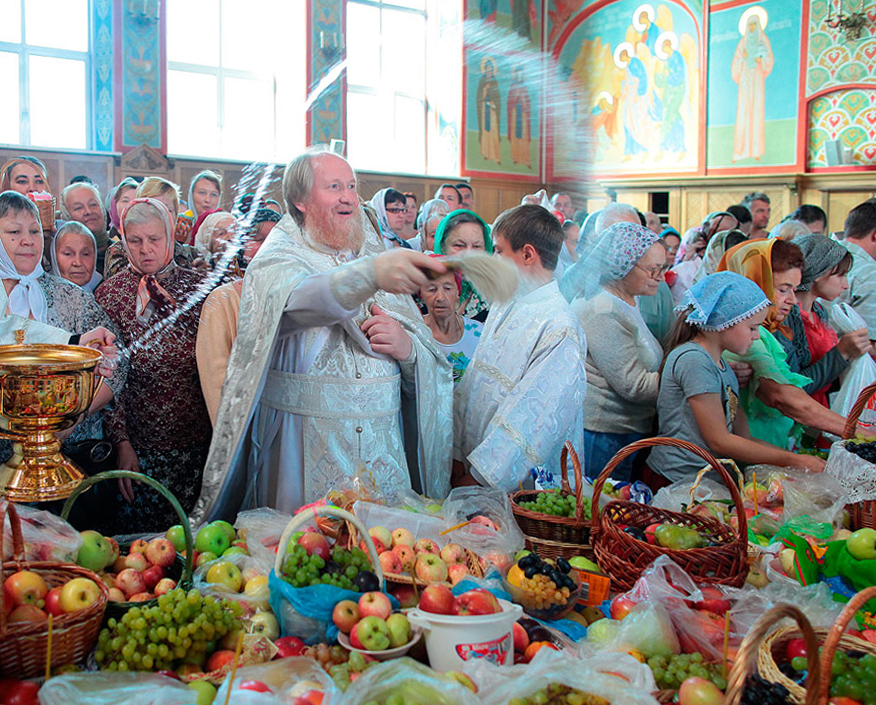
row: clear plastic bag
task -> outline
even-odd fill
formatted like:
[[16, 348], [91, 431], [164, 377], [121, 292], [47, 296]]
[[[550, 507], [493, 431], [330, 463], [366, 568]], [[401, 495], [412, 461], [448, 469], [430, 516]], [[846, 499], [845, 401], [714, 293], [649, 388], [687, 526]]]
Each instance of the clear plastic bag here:
[[650, 694], [657, 690], [650, 668], [628, 655], [619, 653], [599, 654], [584, 658], [578, 658], [560, 651], [541, 649], [528, 665], [509, 668], [484, 668], [474, 672], [474, 677], [480, 688], [481, 705], [507, 705], [512, 698], [527, 697], [553, 684], [561, 684], [603, 698], [612, 705], [655, 705], [658, 701]]
[[261, 573], [267, 575], [273, 567], [276, 558], [277, 548], [284, 529], [291, 519], [291, 515], [285, 514], [270, 508], [259, 508], [241, 512], [234, 524], [234, 528], [239, 532], [245, 532], [247, 549], [256, 562]]
[[[20, 521], [25, 548], [25, 559], [32, 561], [53, 561], [75, 563], [82, 540], [80, 533], [63, 519], [47, 511], [38, 510], [22, 504], [16, 504]], [[12, 556], [12, 537], [8, 521], [3, 528], [3, 561], [10, 560]]]
[[[865, 354], [853, 361], [843, 375], [840, 389], [831, 401], [831, 410], [846, 418], [861, 392], [865, 387], [876, 382], [876, 363], [870, 356]], [[840, 302], [832, 306], [830, 312], [830, 322], [840, 335], [854, 331], [868, 328], [866, 322], [848, 303]], [[876, 409], [876, 400], [871, 399], [866, 407], [861, 420], [868, 425], [872, 425], [872, 412]], [[871, 414], [867, 414], [868, 409]]]
[[[475, 487], [460, 487], [451, 491], [444, 503], [445, 529], [454, 529], [444, 536], [449, 541], [456, 543], [473, 552], [480, 557], [500, 566], [508, 565], [516, 552], [524, 548], [525, 539], [513, 515], [508, 495], [497, 488]], [[475, 521], [459, 528], [453, 528], [473, 519]], [[477, 517], [482, 517], [486, 522], [477, 524]]]
[[263, 571], [261, 562], [252, 556], [243, 554], [233, 554], [229, 556], [224, 556], [201, 566], [196, 569], [193, 574], [194, 586], [203, 594], [208, 594], [220, 598], [233, 600], [241, 604], [244, 609], [244, 616], [249, 616], [258, 611], [266, 611], [270, 609], [269, 600], [269, 592], [267, 586], [255, 594], [248, 595], [242, 592], [237, 592], [221, 583], [207, 583], [206, 576], [211, 567], [221, 562], [228, 562], [234, 564], [241, 572], [243, 579], [243, 586], [250, 579], [259, 575], [269, 575], [270, 569]]
[[[799, 468], [784, 468], [767, 465], [757, 465], [746, 468], [746, 475], [750, 477], [756, 475], [759, 484], [767, 488], [765, 493], [759, 493], [759, 510], [767, 512], [781, 523], [786, 523], [794, 519], [805, 518], [814, 523], [823, 523], [839, 526], [842, 520], [843, 507], [849, 502], [848, 493], [832, 474], [810, 472]], [[753, 502], [746, 500], [745, 508], [753, 508]]]
[[[660, 489], [655, 495], [652, 503], [654, 507], [671, 511], [680, 512], [683, 508], [691, 506], [691, 495], [692, 483], [688, 480], [673, 483]], [[703, 502], [717, 500], [723, 501], [730, 500], [730, 493], [725, 484], [719, 481], [705, 477], [694, 490], [693, 497], [696, 502]]]
[[407, 511], [399, 508], [386, 506], [365, 501], [357, 501], [353, 508], [354, 513], [369, 530], [377, 525], [393, 531], [397, 528], [409, 529], [416, 539], [428, 538], [434, 540], [441, 547], [454, 540], [440, 534], [445, 527], [445, 523], [440, 517]]
[[[225, 703], [230, 684], [232, 691], [230, 701], [231, 705], [286, 705], [308, 690], [315, 689], [324, 691], [322, 705], [337, 705], [342, 695], [325, 671], [313, 659], [302, 657], [292, 657], [267, 663], [239, 668], [232, 685], [229, 676], [224, 680], [213, 702], [219, 704]], [[239, 687], [244, 681], [258, 681], [268, 686], [272, 692], [257, 692]]]
[[830, 453], [823, 474], [827, 477], [833, 478], [847, 495], [847, 503], [853, 503], [876, 499], [876, 465], [846, 450], [845, 445], [852, 441], [838, 441], [831, 446]]
[[403, 695], [405, 705], [479, 705], [481, 701], [472, 691], [447, 677], [407, 657], [403, 657], [369, 667], [351, 684], [340, 701], [341, 705], [366, 705], [373, 702], [384, 705], [389, 697], [394, 694]]
[[135, 673], [83, 672], [58, 676], [51, 679], [42, 686], [39, 692], [40, 705], [117, 705], [121, 703], [128, 705], [191, 705], [195, 699], [196, 692], [179, 681], [167, 677], [149, 673]]

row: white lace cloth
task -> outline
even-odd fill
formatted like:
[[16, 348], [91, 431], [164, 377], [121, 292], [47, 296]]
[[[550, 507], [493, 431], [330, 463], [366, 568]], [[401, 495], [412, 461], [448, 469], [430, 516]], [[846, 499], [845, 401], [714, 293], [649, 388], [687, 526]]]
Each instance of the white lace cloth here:
[[870, 500], [876, 500], [876, 465], [871, 463], [848, 451], [844, 446], [850, 441], [838, 441], [832, 445], [827, 463], [824, 470], [825, 475], [835, 478], [840, 485], [849, 495], [849, 503], [854, 503]]

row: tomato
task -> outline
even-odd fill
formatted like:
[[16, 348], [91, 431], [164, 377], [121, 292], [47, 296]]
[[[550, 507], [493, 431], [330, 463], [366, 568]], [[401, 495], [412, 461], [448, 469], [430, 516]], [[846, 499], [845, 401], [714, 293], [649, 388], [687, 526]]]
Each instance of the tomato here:
[[797, 638], [788, 642], [787, 647], [787, 657], [789, 661], [799, 657], [806, 657], [807, 655], [805, 640], [801, 638]]

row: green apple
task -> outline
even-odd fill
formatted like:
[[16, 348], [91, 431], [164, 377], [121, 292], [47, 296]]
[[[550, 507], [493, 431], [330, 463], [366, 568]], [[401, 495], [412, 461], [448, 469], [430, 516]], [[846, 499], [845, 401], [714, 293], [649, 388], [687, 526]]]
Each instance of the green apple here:
[[530, 550], [522, 549], [515, 553], [513, 558], [513, 562], [516, 563], [522, 558], [527, 555], [530, 555]]
[[378, 617], [374, 616], [367, 616], [355, 625], [354, 629], [363, 648], [369, 651], [381, 651], [390, 648], [391, 638], [389, 629], [386, 622]]
[[94, 572], [98, 572], [103, 570], [111, 560], [113, 550], [109, 542], [99, 533], [95, 531], [88, 530], [81, 533], [82, 543], [77, 556], [77, 563], [81, 566]]
[[569, 564], [576, 569], [599, 573], [602, 572], [597, 564], [583, 556], [576, 556], [568, 560]]
[[195, 549], [201, 553], [210, 552], [218, 556], [223, 554], [229, 547], [231, 543], [229, 539], [226, 531], [223, 527], [210, 524], [199, 530], [195, 544]]
[[407, 617], [401, 613], [393, 613], [386, 621], [390, 634], [390, 647], [394, 648], [402, 646], [406, 644], [410, 641], [412, 632], [411, 626]]
[[212, 522], [207, 526], [216, 526], [222, 529], [228, 538], [229, 544], [233, 543], [237, 537], [236, 531], [232, 525], [228, 522], [223, 520], [217, 520]]
[[859, 560], [867, 560], [876, 558], [876, 530], [869, 528], [864, 528], [858, 530], [851, 534], [846, 541], [847, 548], [850, 554], [855, 558]]
[[606, 643], [614, 639], [618, 632], [620, 625], [618, 621], [609, 619], [602, 619], [589, 626], [587, 630], [587, 639], [597, 644]]
[[223, 557], [233, 555], [248, 555], [246, 550], [240, 547], [232, 546], [223, 553]]
[[177, 552], [181, 553], [186, 550], [185, 533], [183, 527], [180, 525], [173, 525], [166, 533], [166, 537], [173, 545]]
[[239, 592], [243, 586], [243, 581], [241, 571], [235, 564], [228, 561], [220, 561], [212, 565], [208, 570], [206, 576], [206, 582], [213, 584], [221, 584], [235, 592]]
[[209, 563], [218, 559], [218, 556], [214, 553], [208, 551], [199, 554], [194, 565], [199, 568]]
[[217, 688], [210, 683], [204, 680], [199, 680], [188, 683], [188, 687], [196, 692], [197, 696], [196, 697], [195, 705], [212, 705], [217, 693]]

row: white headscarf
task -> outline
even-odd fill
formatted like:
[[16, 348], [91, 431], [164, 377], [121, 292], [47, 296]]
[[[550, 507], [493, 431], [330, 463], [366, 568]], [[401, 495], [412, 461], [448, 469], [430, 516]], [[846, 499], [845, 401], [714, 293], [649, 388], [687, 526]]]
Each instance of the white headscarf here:
[[[199, 214], [193, 200], [194, 196], [194, 188], [197, 182], [205, 178], [213, 185], [217, 185], [213, 182], [213, 178], [222, 178], [217, 174], [210, 170], [202, 170], [192, 179], [188, 193], [188, 200], [187, 202], [188, 208], [193, 214], [193, 220], [196, 219]], [[220, 184], [217, 188], [220, 193], [220, 202], [221, 200], [221, 196], [222, 188]]]
[[57, 245], [62, 236], [69, 233], [85, 235], [91, 238], [95, 248], [95, 261], [91, 276], [89, 280], [82, 288], [87, 291], [92, 293], [104, 278], [97, 271], [97, 243], [93, 234], [87, 226], [77, 221], [69, 221], [62, 226], [51, 240], [51, 265], [53, 274], [66, 279], [61, 273], [57, 260]]
[[372, 198], [369, 204], [376, 213], [383, 237], [405, 247], [410, 247], [410, 245], [392, 230], [388, 222], [385, 200], [386, 194], [391, 188], [385, 188], [378, 191]]
[[24, 318], [31, 318], [42, 323], [47, 323], [47, 301], [44, 292], [37, 279], [44, 274], [41, 262], [44, 244], [42, 231], [40, 231], [36, 265], [32, 273], [25, 275], [20, 274], [16, 269], [1, 240], [0, 243], [0, 278], [18, 281], [8, 296], [10, 312]]
[[211, 245], [213, 232], [218, 224], [223, 220], [227, 218], [235, 219], [232, 213], [222, 211], [218, 211], [205, 217], [197, 233], [194, 244], [200, 254], [208, 257], [212, 254]]

